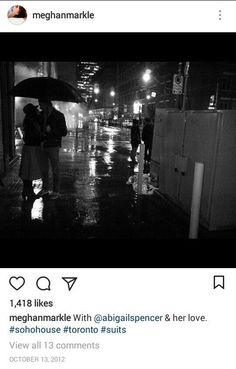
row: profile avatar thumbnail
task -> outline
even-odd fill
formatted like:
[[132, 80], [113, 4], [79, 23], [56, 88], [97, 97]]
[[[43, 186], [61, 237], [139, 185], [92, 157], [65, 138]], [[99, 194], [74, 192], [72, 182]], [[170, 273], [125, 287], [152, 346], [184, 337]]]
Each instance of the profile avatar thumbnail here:
[[7, 14], [9, 21], [13, 24], [19, 25], [25, 22], [27, 18], [27, 13], [24, 7], [19, 5], [14, 5], [9, 9]]

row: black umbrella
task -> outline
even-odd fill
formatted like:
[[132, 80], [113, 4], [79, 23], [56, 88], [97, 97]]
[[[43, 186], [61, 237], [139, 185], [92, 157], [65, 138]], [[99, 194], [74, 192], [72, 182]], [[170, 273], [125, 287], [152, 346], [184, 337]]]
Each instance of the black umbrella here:
[[57, 101], [74, 102], [78, 103], [81, 102], [85, 102], [84, 100], [75, 87], [72, 86], [68, 83], [64, 81], [50, 77], [35, 77], [29, 78], [24, 80], [20, 82], [12, 88], [9, 92], [11, 95], [16, 96], [32, 98], [39, 99], [47, 99], [53, 101]]

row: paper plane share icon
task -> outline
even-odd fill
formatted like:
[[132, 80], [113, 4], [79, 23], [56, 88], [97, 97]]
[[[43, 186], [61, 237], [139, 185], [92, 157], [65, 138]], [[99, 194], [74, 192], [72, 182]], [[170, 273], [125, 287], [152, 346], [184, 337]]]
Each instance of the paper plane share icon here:
[[62, 277], [62, 279], [66, 282], [68, 286], [68, 287], [69, 292], [72, 288], [77, 279], [77, 277]]

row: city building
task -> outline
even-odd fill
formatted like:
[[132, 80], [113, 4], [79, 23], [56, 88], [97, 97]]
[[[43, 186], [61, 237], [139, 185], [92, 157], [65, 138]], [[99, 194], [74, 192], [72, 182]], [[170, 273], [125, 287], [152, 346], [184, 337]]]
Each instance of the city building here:
[[92, 96], [89, 102], [89, 107], [90, 117], [94, 117], [107, 122], [113, 121], [113, 123], [118, 121], [118, 72], [119, 62], [108, 62], [99, 62], [100, 69], [94, 75], [92, 81], [94, 87]]
[[196, 61], [184, 62], [175, 61], [167, 62], [151, 62], [139, 62], [119, 63], [118, 94], [119, 98], [118, 102], [119, 116], [128, 119], [135, 115], [142, 117], [147, 116], [154, 117], [156, 107], [163, 108], [189, 109], [193, 110], [224, 109], [236, 109], [236, 63], [232, 62], [217, 62], [219, 61], [207, 62]]
[[135, 116], [141, 118], [145, 115], [152, 115], [154, 109], [155, 101], [153, 98], [154, 94], [156, 97], [156, 75], [157, 63], [151, 62], [123, 62], [119, 64], [118, 88], [119, 102], [118, 100], [119, 115], [119, 120], [127, 119], [131, 119]]
[[86, 61], [76, 62], [77, 85], [77, 87], [82, 96], [86, 102], [90, 102], [92, 98], [94, 89], [94, 83], [93, 79], [95, 74], [99, 71], [99, 64], [96, 62]]
[[55, 62], [55, 68], [57, 72], [57, 78], [63, 80], [71, 85], [76, 88], [77, 88], [77, 62]]

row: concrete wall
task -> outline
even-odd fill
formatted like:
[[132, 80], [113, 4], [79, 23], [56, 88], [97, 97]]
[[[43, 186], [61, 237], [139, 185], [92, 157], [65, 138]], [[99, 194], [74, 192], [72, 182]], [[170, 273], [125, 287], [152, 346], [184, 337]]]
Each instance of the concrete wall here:
[[15, 156], [14, 133], [14, 99], [8, 93], [9, 89], [13, 87], [14, 83], [14, 62], [0, 62], [0, 175], [4, 174], [8, 169], [11, 163]]

